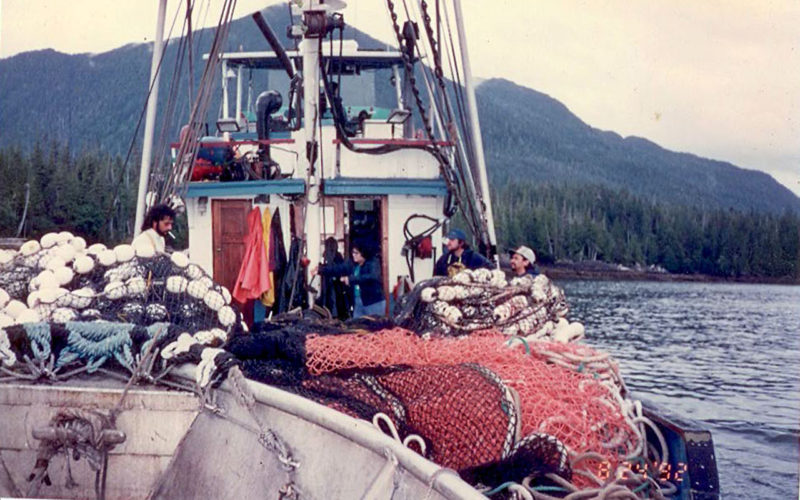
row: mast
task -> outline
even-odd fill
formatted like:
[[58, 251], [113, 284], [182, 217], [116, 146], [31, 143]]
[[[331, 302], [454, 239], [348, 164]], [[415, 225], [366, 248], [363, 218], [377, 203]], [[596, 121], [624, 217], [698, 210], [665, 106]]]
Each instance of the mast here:
[[[319, 108], [320, 81], [319, 66], [320, 61], [319, 38], [324, 35], [325, 25], [325, 10], [318, 0], [310, 0], [303, 10], [305, 29], [304, 39], [301, 45], [304, 101], [303, 112], [303, 125], [305, 134], [305, 178], [307, 186], [305, 205], [305, 215], [306, 255], [312, 268], [320, 263], [320, 218], [321, 214], [320, 185], [320, 174], [316, 169], [316, 162], [321, 138], [317, 137], [317, 127]], [[309, 304], [313, 306], [314, 300], [313, 293], [309, 292]]]
[[488, 250], [497, 263], [496, 249], [497, 243], [489, 188], [478, 114], [474, 88], [472, 77], [460, 0], [454, 0], [454, 10], [461, 52], [462, 66], [467, 97], [467, 112], [470, 122], [470, 131], [473, 147], [472, 155], [477, 163], [478, 179], [487, 231], [490, 248]]
[[134, 236], [138, 236], [141, 231], [146, 209], [146, 195], [149, 181], [155, 120], [157, 107], [160, 73], [159, 67], [163, 48], [163, 34], [167, 0], [159, 0], [155, 38], [151, 63], [150, 93], [148, 98], [146, 116], [137, 200], [136, 215], [134, 226]]

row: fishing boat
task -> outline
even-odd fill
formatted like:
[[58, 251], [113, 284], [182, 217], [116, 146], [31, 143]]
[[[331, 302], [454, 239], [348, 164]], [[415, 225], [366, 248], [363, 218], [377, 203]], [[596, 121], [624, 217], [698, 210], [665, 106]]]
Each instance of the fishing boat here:
[[[458, 398], [482, 398], [495, 406], [468, 421], [501, 424], [494, 441], [476, 429], [466, 438], [469, 451], [499, 443], [492, 464], [470, 463], [459, 452], [445, 453], [447, 464], [435, 463], [430, 447], [440, 445], [432, 436], [403, 432], [390, 410], [363, 415], [330, 399], [247, 377], [249, 364], [232, 356], [231, 340], [256, 338], [245, 331], [272, 319], [291, 330], [286, 312], [300, 306], [326, 316], [307, 272], [322, 260], [325, 239], [347, 254], [355, 239], [368, 240], [379, 256], [387, 316], [403, 308], [403, 293], [417, 291], [416, 308], [405, 307], [405, 322], [414, 322], [452, 294], [509, 287], [529, 302], [539, 286], [508, 283], [489, 271], [450, 278], [426, 285], [451, 220], [458, 209], [479, 250], [497, 263], [497, 246], [460, 1], [412, 4], [420, 19], [401, 22], [397, 6], [387, 2], [397, 40], [397, 48], [363, 48], [343, 36], [345, 26], [342, 1], [292, 2], [292, 21], [287, 31], [297, 47], [288, 50], [259, 12], [252, 17], [265, 39], [265, 47], [229, 52], [223, 50], [227, 22], [221, 22], [204, 63], [206, 68], [188, 120], [166, 166], [150, 166], [162, 38], [156, 36], [136, 228], [149, 204], [180, 201], [189, 223], [188, 254], [156, 255], [125, 245], [112, 248], [89, 246], [71, 234], [48, 235], [2, 260], [0, 284], [5, 292], [0, 358], [0, 496], [38, 498], [370, 498], [554, 498], [570, 497], [716, 499], [719, 489], [712, 437], [704, 427], [649, 404], [634, 403], [612, 362], [586, 346], [556, 353], [556, 343], [533, 344], [515, 322], [514, 335], [490, 337], [475, 334], [444, 339], [433, 350], [458, 349], [470, 343], [512, 350], [524, 364], [539, 352], [538, 367], [566, 364], [577, 387], [609, 388], [634, 419], [619, 425], [638, 443], [609, 468], [602, 455], [589, 456], [598, 484], [549, 477], [542, 483], [525, 483], [524, 478], [488, 484], [485, 473], [502, 478], [518, 464], [520, 445], [541, 442], [553, 447], [557, 470], [579, 469], [572, 445], [542, 432], [519, 435], [525, 426], [524, 384], [471, 363], [445, 368], [434, 365], [386, 371], [372, 378], [339, 378], [341, 384], [388, 384], [433, 370], [486, 386], [466, 393], [455, 383], [439, 411], [458, 406]], [[247, 218], [257, 208], [260, 220], [286, 229], [263, 240], [294, 249], [292, 270], [281, 277], [290, 293], [281, 310], [257, 300], [235, 306], [228, 291], [236, 287], [253, 229]], [[324, 354], [341, 340], [365, 341], [363, 332], [329, 336], [298, 336], [294, 354], [305, 366], [338, 359]], [[392, 329], [372, 336], [423, 351], [426, 339]], [[222, 81], [222, 109], [215, 123], [204, 122], [214, 81]], [[549, 308], [560, 301], [556, 287], [547, 285], [545, 296]], [[163, 32], [166, 1], [160, 1], [157, 33]], [[266, 335], [276, 352], [286, 348], [282, 338]], [[615, 433], [605, 450], [625, 447]], [[226, 2], [223, 20], [231, 21], [233, 2]], [[595, 434], [609, 434], [606, 423], [593, 426]], [[438, 324], [445, 325], [452, 309], [444, 309]], [[399, 397], [406, 413], [413, 403]]]

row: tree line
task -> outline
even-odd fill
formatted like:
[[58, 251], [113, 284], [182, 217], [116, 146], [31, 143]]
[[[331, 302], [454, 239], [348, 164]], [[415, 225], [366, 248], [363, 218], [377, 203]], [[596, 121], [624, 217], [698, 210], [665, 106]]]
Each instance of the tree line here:
[[629, 265], [660, 266], [672, 273], [699, 273], [724, 277], [782, 278], [800, 281], [800, 216], [790, 211], [779, 214], [703, 208], [667, 204], [645, 200], [627, 192], [596, 185], [574, 186], [515, 183], [496, 187], [492, 195], [499, 242], [509, 246], [526, 243], [533, 247], [542, 262], [569, 261], [599, 261]]
[[130, 238], [133, 232], [138, 174], [138, 163], [129, 162], [125, 165], [122, 157], [111, 155], [99, 149], [74, 152], [61, 143], [53, 142], [44, 145], [36, 144], [27, 152], [18, 147], [7, 147], [0, 149], [0, 234], [6, 237], [38, 238], [46, 232], [67, 230], [83, 236], [88, 240], [116, 243]]
[[[725, 277], [757, 277], [800, 280], [800, 217], [791, 211], [780, 214], [688, 207], [646, 200], [624, 191], [596, 185], [572, 186], [553, 184], [510, 183], [493, 187], [493, 204], [500, 246], [528, 245], [534, 248], [541, 262], [572, 261], [598, 261], [628, 265], [656, 265], [674, 273], [700, 273]], [[138, 177], [138, 159], [128, 161], [98, 149], [74, 152], [64, 145], [54, 142], [43, 145], [37, 144], [26, 152], [17, 147], [0, 148], [0, 236], [38, 237], [49, 231], [70, 230], [90, 240], [114, 244], [129, 239], [132, 235]]]

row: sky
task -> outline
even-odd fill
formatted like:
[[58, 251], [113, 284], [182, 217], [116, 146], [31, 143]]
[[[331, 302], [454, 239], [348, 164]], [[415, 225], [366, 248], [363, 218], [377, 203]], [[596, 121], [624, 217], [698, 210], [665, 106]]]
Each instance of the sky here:
[[[462, 0], [474, 78], [502, 77], [547, 94], [560, 101], [590, 126], [622, 134], [642, 136], [669, 149], [726, 161], [745, 168], [765, 171], [800, 196], [800, 0]], [[0, 58], [31, 50], [51, 48], [67, 53], [104, 52], [128, 43], [152, 41], [158, 0], [0, 0]], [[345, 21], [381, 40], [392, 41], [393, 35], [384, 0], [349, 0]], [[238, 0], [236, 17], [242, 17], [277, 1]], [[168, 16], [184, 1], [169, 0]], [[222, 4], [222, 0], [210, 0], [213, 8]], [[208, 15], [206, 24], [217, 21], [213, 15]], [[403, 0], [394, 0], [401, 10]]]

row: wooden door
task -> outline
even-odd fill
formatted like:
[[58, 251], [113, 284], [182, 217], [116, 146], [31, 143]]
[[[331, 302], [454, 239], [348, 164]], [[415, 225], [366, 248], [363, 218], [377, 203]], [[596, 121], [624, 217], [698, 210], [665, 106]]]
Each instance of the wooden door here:
[[212, 200], [213, 276], [214, 281], [225, 286], [232, 292], [245, 254], [245, 244], [247, 237], [247, 216], [252, 208], [250, 200]]

